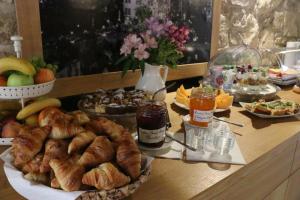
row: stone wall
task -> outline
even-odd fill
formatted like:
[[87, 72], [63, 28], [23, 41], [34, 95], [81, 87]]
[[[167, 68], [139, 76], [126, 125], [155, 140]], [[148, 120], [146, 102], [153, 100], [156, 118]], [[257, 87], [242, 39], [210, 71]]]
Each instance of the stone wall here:
[[220, 30], [219, 41], [219, 47], [222, 48], [234, 45], [241, 44], [242, 40], [245, 44], [249, 44], [254, 47], [265, 48], [270, 48], [280, 46], [285, 46], [286, 42], [288, 41], [300, 39], [300, 0], [223, 0], [222, 5]]
[[12, 43], [10, 40], [10, 36], [16, 34], [17, 32], [16, 18], [14, 2], [13, 0], [0, 0], [0, 57], [10, 54], [14, 52], [13, 50]]
[[[300, 0], [222, 0], [221, 22], [220, 26], [219, 47], [222, 48], [238, 44], [242, 41], [255, 47], [264, 48], [270, 48], [278, 46], [285, 46], [286, 41], [300, 39]], [[13, 52], [10, 36], [17, 32], [16, 23], [15, 9], [13, 0], [0, 0], [0, 57]]]

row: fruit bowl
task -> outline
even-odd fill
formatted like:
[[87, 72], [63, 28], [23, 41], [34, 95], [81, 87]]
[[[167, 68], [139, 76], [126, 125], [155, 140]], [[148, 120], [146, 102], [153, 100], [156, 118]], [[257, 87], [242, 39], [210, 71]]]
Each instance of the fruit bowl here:
[[0, 99], [12, 99], [31, 98], [41, 96], [46, 94], [50, 92], [54, 86], [55, 80], [53, 80], [45, 83], [32, 85], [15, 87], [0, 87]]

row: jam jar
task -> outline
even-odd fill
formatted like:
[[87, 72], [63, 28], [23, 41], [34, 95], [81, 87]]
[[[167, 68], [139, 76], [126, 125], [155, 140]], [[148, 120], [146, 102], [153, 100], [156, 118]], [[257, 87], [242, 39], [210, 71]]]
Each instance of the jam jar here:
[[142, 145], [148, 147], [156, 148], [162, 146], [164, 142], [166, 133], [167, 110], [166, 105], [164, 102], [160, 101], [145, 101], [138, 106], [136, 118], [137, 122], [138, 142]]

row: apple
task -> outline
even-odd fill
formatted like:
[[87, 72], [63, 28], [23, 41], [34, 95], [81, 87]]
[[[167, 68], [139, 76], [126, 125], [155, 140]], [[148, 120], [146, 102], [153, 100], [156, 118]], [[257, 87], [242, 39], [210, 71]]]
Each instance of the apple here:
[[6, 86], [7, 84], [7, 80], [5, 76], [0, 75], [0, 86]]
[[13, 138], [17, 136], [20, 130], [22, 125], [15, 121], [10, 121], [8, 122], [4, 125], [4, 126], [2, 130], [2, 137], [5, 138]]
[[7, 86], [11, 87], [24, 86], [29, 85], [33, 85], [34, 83], [33, 77], [31, 76], [18, 73], [15, 73], [11, 74], [8, 78], [7, 82]]

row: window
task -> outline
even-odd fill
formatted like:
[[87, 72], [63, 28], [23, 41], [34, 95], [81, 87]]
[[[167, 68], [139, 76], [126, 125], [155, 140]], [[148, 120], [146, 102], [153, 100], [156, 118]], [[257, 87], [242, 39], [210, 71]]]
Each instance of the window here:
[[131, 0], [125, 0], [125, 3], [129, 3], [127, 4], [131, 3]]
[[140, 6], [142, 3], [142, 1], [140, 0], [136, 0], [136, 4]]
[[130, 16], [131, 14], [131, 9], [130, 8], [126, 8], [124, 9], [124, 13], [126, 16]]

